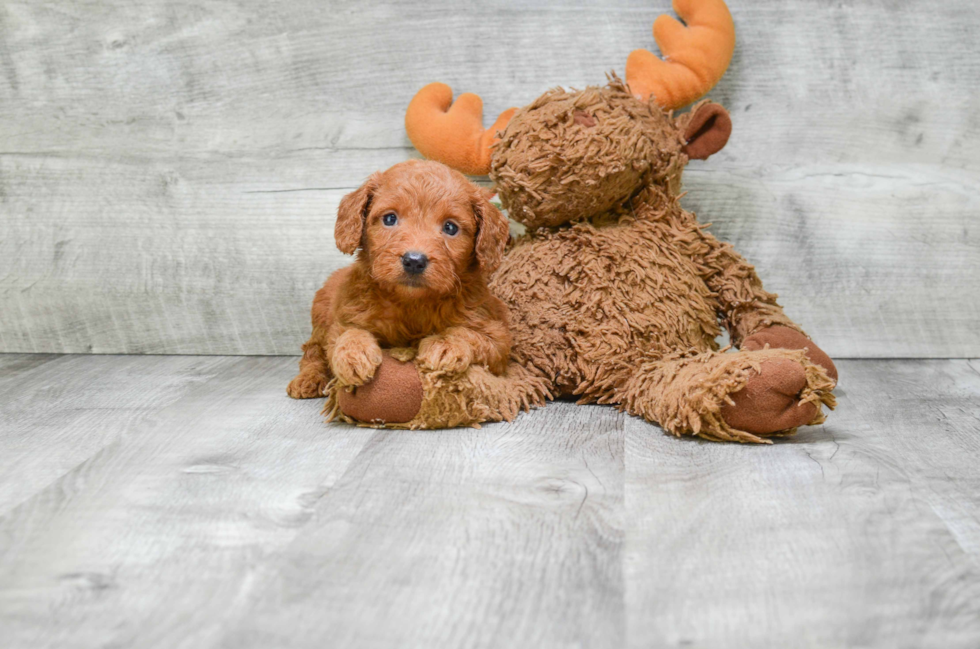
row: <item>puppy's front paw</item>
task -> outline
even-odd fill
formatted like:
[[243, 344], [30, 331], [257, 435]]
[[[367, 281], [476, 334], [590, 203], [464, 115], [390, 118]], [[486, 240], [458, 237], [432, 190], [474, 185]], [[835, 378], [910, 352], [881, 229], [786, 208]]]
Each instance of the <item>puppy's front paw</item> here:
[[421, 341], [417, 358], [423, 368], [431, 370], [440, 370], [455, 373], [464, 372], [472, 363], [472, 351], [469, 345], [449, 338], [438, 336], [432, 336]]
[[382, 363], [382, 352], [377, 342], [371, 334], [362, 330], [348, 330], [341, 335], [336, 342], [331, 360], [331, 369], [341, 384], [351, 386], [360, 386], [372, 379], [377, 368]]
[[326, 377], [318, 373], [312, 372], [304, 372], [296, 376], [290, 383], [287, 388], [287, 394], [294, 399], [308, 399], [323, 396], [323, 390], [327, 382]]

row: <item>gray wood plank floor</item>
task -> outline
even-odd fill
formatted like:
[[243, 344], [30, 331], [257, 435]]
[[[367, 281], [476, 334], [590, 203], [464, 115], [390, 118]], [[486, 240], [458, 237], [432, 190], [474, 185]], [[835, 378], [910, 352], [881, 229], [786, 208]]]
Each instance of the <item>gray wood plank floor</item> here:
[[448, 431], [382, 431], [323, 423], [317, 401], [292, 402], [284, 394], [295, 358], [0, 355], [0, 644], [4, 647], [740, 647], [977, 647], [980, 643], [980, 367], [977, 361], [841, 361], [840, 407], [825, 424], [764, 448], [667, 438], [658, 428], [608, 408], [556, 403], [506, 424]]

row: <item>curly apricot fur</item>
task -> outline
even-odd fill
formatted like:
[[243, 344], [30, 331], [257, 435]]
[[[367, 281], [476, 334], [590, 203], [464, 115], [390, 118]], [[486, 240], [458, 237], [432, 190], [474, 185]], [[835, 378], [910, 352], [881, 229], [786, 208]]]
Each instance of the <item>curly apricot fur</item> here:
[[[295, 398], [319, 397], [332, 377], [343, 386], [360, 386], [371, 380], [382, 359], [382, 349], [418, 348], [420, 362], [430, 369], [459, 373], [476, 363], [499, 375], [505, 371], [511, 347], [507, 308], [487, 289], [487, 278], [500, 264], [508, 235], [507, 220], [480, 189], [441, 163], [413, 160], [372, 175], [363, 186], [344, 197], [338, 211], [335, 239], [342, 252], [357, 253], [355, 264], [334, 272], [317, 293], [312, 308], [313, 334], [305, 345], [299, 373], [286, 391]], [[424, 253], [428, 263], [421, 274], [408, 274], [401, 260], [406, 252]], [[445, 222], [452, 221], [459, 229], [452, 235], [443, 230]], [[394, 226], [383, 223], [385, 214], [397, 217]]]

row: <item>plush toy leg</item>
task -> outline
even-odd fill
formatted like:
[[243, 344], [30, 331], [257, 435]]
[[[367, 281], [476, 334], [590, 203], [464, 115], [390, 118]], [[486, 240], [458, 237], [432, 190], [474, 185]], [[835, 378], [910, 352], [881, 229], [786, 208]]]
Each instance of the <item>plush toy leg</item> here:
[[740, 349], [744, 351], [751, 351], [763, 349], [767, 347], [786, 349], [806, 349], [808, 357], [812, 362], [824, 368], [831, 379], [837, 383], [838, 377], [838, 372], [831, 358], [811, 340], [797, 330], [782, 325], [774, 325], [760, 330], [744, 339], [741, 344]]
[[764, 436], [793, 433], [797, 426], [820, 424], [824, 419], [820, 405], [834, 408], [835, 400], [831, 392], [835, 384], [822, 367], [811, 362], [802, 350], [765, 349], [732, 353], [709, 352], [684, 356], [679, 355], [645, 363], [622, 390], [621, 401], [627, 411], [655, 422], [674, 435], [691, 434], [718, 441], [768, 443]]
[[547, 381], [532, 374], [520, 365], [511, 362], [505, 375], [496, 376], [483, 367], [474, 366], [459, 375], [421, 370], [414, 362], [397, 360], [387, 353], [372, 382], [350, 391], [337, 385], [336, 380], [327, 386], [327, 401], [324, 411], [330, 419], [339, 419], [352, 423], [399, 428], [446, 428], [498, 421], [511, 421], [522, 410], [541, 405], [551, 397]]

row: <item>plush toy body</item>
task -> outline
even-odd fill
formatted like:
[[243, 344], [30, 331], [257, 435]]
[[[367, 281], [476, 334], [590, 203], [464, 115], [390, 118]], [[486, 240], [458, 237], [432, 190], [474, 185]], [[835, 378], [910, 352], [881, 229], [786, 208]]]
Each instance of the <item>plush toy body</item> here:
[[[509, 117], [501, 137], [483, 161], [488, 138], [479, 128], [480, 102], [465, 94], [450, 109], [451, 92], [439, 83], [425, 87], [413, 101], [405, 121], [413, 141], [427, 156], [452, 161], [461, 151], [474, 154], [454, 161], [471, 172], [488, 171], [510, 216], [527, 227], [527, 233], [514, 242], [492, 280], [491, 291], [508, 305], [514, 344], [509, 374], [496, 378], [478, 366], [459, 376], [415, 371], [388, 358], [367, 390], [329, 395], [328, 409], [346, 419], [414, 427], [449, 426], [512, 418], [519, 407], [540, 403], [545, 397], [574, 396], [582, 402], [610, 403], [658, 424], [675, 435], [694, 434], [716, 440], [762, 442], [768, 436], [822, 421], [821, 404], [833, 407], [836, 370], [828, 357], [786, 316], [750, 266], [729, 245], [719, 242], [678, 202], [682, 170], [690, 158], [706, 158], [726, 144], [732, 123], [723, 108], [705, 101], [678, 119], [661, 109], [654, 97], [636, 96], [636, 87], [658, 88], [658, 79], [629, 80], [629, 86], [614, 77], [607, 86], [572, 92], [554, 89]], [[732, 22], [721, 0], [688, 0], [674, 4], [692, 24], [691, 31], [700, 40], [707, 25], [722, 30]], [[416, 386], [425, 395], [414, 418], [397, 422], [388, 415], [406, 385]], [[738, 352], [720, 351], [714, 339], [725, 326]], [[695, 70], [697, 78], [720, 78], [731, 51], [716, 70]], [[476, 119], [463, 119], [465, 111], [476, 112]], [[675, 45], [685, 35], [672, 32]]]

